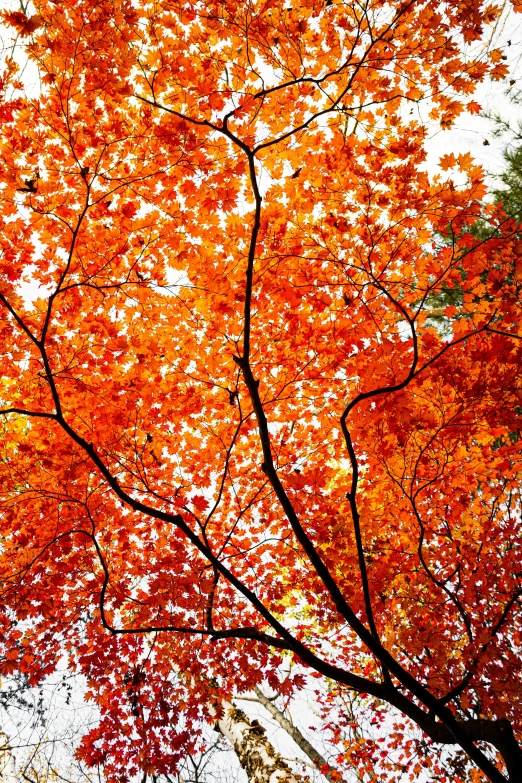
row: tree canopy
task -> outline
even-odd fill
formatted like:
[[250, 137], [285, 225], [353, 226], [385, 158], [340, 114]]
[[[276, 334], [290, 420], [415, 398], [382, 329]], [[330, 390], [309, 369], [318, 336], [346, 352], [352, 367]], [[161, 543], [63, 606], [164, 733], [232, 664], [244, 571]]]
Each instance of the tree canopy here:
[[[304, 673], [281, 674], [290, 659], [328, 685], [321, 708], [342, 723], [334, 695], [362, 693], [389, 733], [389, 755], [350, 745], [338, 763], [379, 770], [385, 780], [400, 780], [405, 771], [445, 780], [440, 753], [463, 753], [462, 780], [515, 781], [522, 765], [521, 617], [520, 419], [522, 395], [519, 220], [485, 199], [484, 173], [468, 154], [442, 156], [438, 175], [427, 174], [423, 112], [446, 128], [462, 113], [481, 110], [472, 95], [479, 81], [508, 74], [502, 52], [482, 45], [501, 11], [478, 0], [367, 1], [197, 0], [35, 0], [31, 10], [1, 12], [40, 76], [38, 95], [25, 96], [15, 62], [7, 58], [2, 77], [0, 157], [1, 509], [2, 673], [24, 672], [33, 684], [52, 671], [64, 653], [87, 678], [102, 719], [81, 745], [84, 759], [104, 766], [108, 778], [169, 772], [194, 745], [198, 720], [214, 720], [221, 702], [266, 681], [274, 691], [287, 694], [303, 686]], [[433, 320], [433, 297], [458, 287], [460, 295]], [[481, 219], [493, 227], [485, 238], [469, 230]], [[408, 765], [413, 744], [420, 761]]]

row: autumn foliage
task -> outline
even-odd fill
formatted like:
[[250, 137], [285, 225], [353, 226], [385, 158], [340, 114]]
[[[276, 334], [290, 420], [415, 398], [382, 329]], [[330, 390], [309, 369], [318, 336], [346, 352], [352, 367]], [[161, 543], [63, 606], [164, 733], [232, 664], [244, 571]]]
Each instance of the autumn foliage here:
[[[487, 203], [482, 171], [468, 155], [443, 157], [438, 176], [427, 175], [423, 116], [448, 128], [461, 112], [481, 110], [472, 97], [477, 82], [507, 75], [501, 52], [480, 46], [499, 11], [477, 0], [364, 2], [183, 0], [36, 0], [30, 13], [3, 11], [3, 19], [39, 74], [38, 90], [25, 96], [14, 61], [6, 60], [2, 83], [0, 158], [1, 504], [2, 674], [23, 670], [34, 684], [51, 671], [64, 653], [85, 676], [102, 712], [100, 726], [85, 739], [81, 753], [110, 776], [169, 771], [197, 739], [193, 729], [214, 703], [266, 680], [273, 690], [290, 692], [304, 685], [304, 671], [322, 677], [325, 716], [335, 692], [366, 693], [380, 719], [394, 707], [390, 745], [404, 748], [404, 765], [373, 756], [370, 748], [348, 745], [339, 756], [340, 768], [380, 764], [384, 781], [421, 771], [445, 781], [440, 754], [464, 751], [463, 780], [515, 781], [522, 764], [521, 624], [522, 562], [520, 506], [522, 379], [519, 327], [522, 257], [517, 244], [518, 223]], [[471, 230], [478, 218], [489, 220], [490, 236], [479, 240]], [[417, 736], [418, 770], [409, 765], [408, 749]], [[299, 664], [286, 679], [281, 672], [290, 659]]]

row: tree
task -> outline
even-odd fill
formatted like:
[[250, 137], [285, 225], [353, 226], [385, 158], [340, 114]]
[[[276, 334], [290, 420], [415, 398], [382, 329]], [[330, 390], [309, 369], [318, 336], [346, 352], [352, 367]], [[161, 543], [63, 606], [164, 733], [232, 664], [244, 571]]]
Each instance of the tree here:
[[314, 747], [311, 744], [289, 717], [285, 716], [284, 712], [279, 709], [270, 698], [265, 695], [259, 686], [255, 686], [254, 691], [258, 702], [263, 705], [274, 719], [287, 733], [316, 767], [324, 771], [324, 774], [329, 783], [336, 783], [337, 776], [321, 753]]
[[94, 781], [101, 783], [100, 770], [93, 771], [87, 770], [86, 765], [74, 757], [74, 749], [87, 729], [94, 724], [92, 707], [81, 700], [82, 689], [75, 676], [65, 672], [63, 667], [38, 688], [31, 688], [23, 675], [10, 676], [7, 683], [0, 683], [1, 722], [3, 733], [4, 760], [7, 764], [3, 774], [10, 768], [18, 783], [75, 783]]
[[[133, 5], [123, 0], [37, 0], [32, 10], [2, 12], [41, 77], [38, 97], [24, 97], [13, 60], [6, 60], [2, 83], [1, 198], [2, 455], [1, 459], [3, 673], [21, 671], [35, 684], [65, 655], [85, 674], [102, 718], [80, 749], [90, 764], [103, 764], [107, 776], [168, 773], [199, 743], [195, 727], [201, 718], [212, 721], [231, 697], [265, 682], [278, 694], [302, 689], [306, 678], [289, 659], [326, 684], [317, 695], [329, 726], [348, 690], [363, 695], [378, 725], [394, 725], [386, 754], [373, 745], [338, 757], [394, 780], [408, 770], [413, 746], [419, 760], [410, 769], [445, 780], [440, 746], [448, 746], [468, 780], [515, 781], [522, 764], [520, 682], [520, 443], [521, 377], [518, 224], [493, 205], [484, 207], [484, 176], [469, 155], [444, 155], [439, 176], [430, 179], [424, 168], [426, 127], [417, 119], [416, 106], [427, 105], [432, 120], [448, 128], [459, 113], [480, 108], [469, 96], [484, 77], [500, 79], [508, 72], [497, 49], [473, 59], [473, 48], [499, 13], [479, 0], [321, 3], [150, 0]], [[462, 291], [442, 331], [430, 319], [430, 298], [458, 285]], [[479, 239], [465, 229], [485, 217], [496, 227], [490, 239]]]
[[[103, 768], [88, 769], [83, 761], [74, 755], [82, 735], [96, 723], [96, 711], [84, 700], [84, 684], [81, 679], [64, 671], [60, 670], [37, 688], [29, 688], [20, 676], [9, 678], [10, 682], [0, 690], [0, 701], [5, 730], [3, 741], [6, 765], [2, 774], [14, 766], [17, 783], [104, 783]], [[160, 783], [237, 783], [241, 780], [239, 762], [232, 746], [216, 727], [204, 726], [206, 747], [202, 751], [183, 760], [175, 775], [162, 778]]]
[[235, 705], [225, 701], [223, 715], [217, 724], [220, 732], [229, 740], [248, 776], [248, 780], [254, 783], [272, 783], [277, 780], [283, 783], [309, 783], [309, 779], [298, 778], [292, 772], [288, 765], [276, 751], [266, 737], [265, 730], [258, 721], [250, 721], [244, 712]]
[[8, 740], [4, 732], [0, 729], [0, 740], [1, 744], [0, 751], [0, 774], [6, 783], [19, 783], [19, 778], [16, 771], [16, 763]]

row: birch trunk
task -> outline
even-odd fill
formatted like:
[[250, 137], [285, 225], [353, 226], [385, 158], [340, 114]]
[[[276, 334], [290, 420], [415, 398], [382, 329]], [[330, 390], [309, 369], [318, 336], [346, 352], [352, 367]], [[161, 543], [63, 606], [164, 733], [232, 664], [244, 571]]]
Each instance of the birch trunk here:
[[222, 706], [224, 713], [221, 719], [217, 723], [217, 727], [222, 734], [232, 745], [242, 766], [246, 772], [250, 783], [310, 783], [308, 779], [294, 774], [265, 736], [265, 729], [255, 720], [251, 722], [244, 712], [229, 702], [223, 702]]
[[0, 728], [0, 780], [3, 783], [21, 783], [16, 771], [16, 764], [14, 756], [11, 749], [9, 741], [4, 732]]
[[303, 752], [305, 753], [318, 769], [326, 769], [322, 773], [330, 783], [342, 783], [342, 778], [337, 774], [332, 774], [333, 770], [325, 759], [308, 741], [297, 727], [289, 720], [284, 715], [265, 695], [257, 685], [254, 689], [257, 699], [289, 735]]

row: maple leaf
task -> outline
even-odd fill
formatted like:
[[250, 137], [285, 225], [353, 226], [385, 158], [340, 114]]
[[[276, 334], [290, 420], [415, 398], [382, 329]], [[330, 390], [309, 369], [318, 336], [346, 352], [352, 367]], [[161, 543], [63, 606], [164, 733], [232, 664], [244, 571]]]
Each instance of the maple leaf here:
[[469, 101], [466, 105], [466, 109], [472, 114], [479, 114], [482, 110], [482, 108], [480, 104], [475, 101]]
[[13, 27], [24, 37], [30, 35], [41, 27], [44, 23], [43, 18], [39, 15], [28, 16], [24, 13], [20, 12], [15, 12], [3, 11], [1, 14], [2, 18], [6, 24]]

